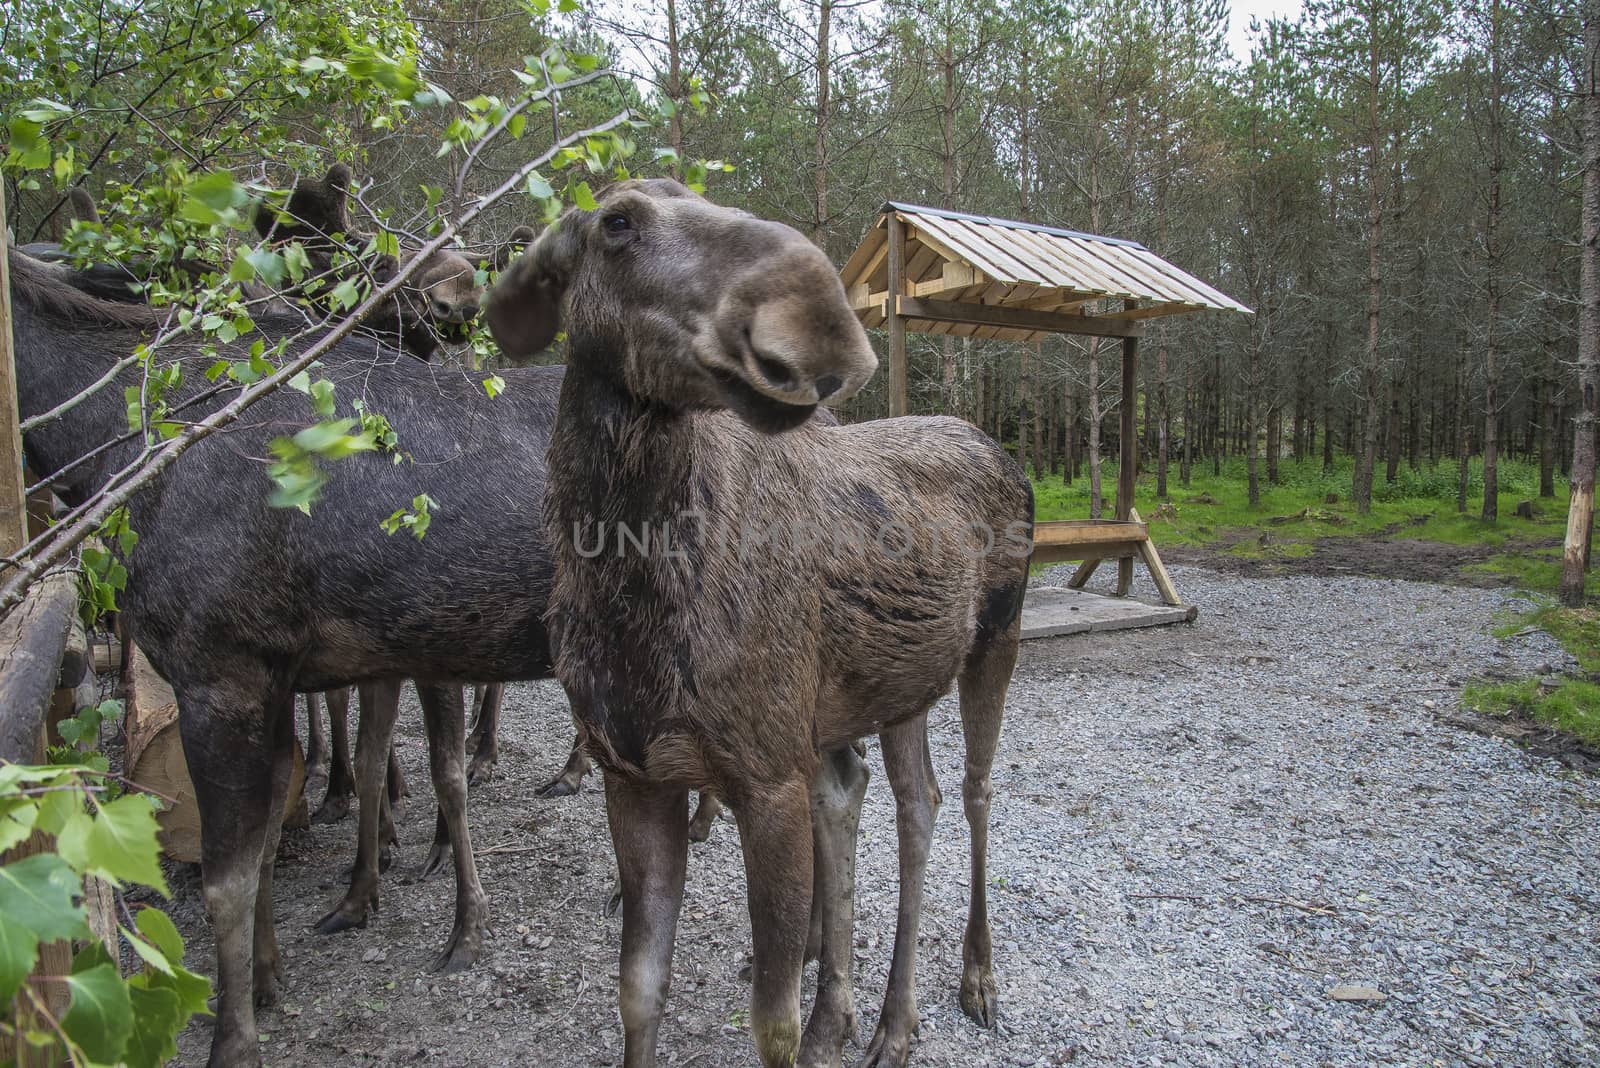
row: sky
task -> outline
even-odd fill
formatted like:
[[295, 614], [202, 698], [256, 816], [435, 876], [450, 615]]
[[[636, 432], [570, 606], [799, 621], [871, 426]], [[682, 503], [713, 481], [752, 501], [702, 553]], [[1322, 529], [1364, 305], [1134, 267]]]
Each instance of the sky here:
[[1292, 17], [1301, 9], [1301, 0], [1231, 0], [1231, 13], [1227, 41], [1232, 53], [1241, 60], [1248, 60], [1251, 38], [1247, 31], [1251, 17], [1255, 16], [1264, 22], [1269, 16]]

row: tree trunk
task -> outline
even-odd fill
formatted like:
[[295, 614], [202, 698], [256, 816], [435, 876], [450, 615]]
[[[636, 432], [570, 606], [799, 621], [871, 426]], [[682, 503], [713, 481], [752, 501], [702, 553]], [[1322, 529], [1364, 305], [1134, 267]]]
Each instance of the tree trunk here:
[[1379, 76], [1377, 27], [1371, 27], [1368, 45], [1368, 142], [1366, 148], [1368, 170], [1367, 209], [1367, 334], [1361, 370], [1361, 378], [1365, 415], [1360, 452], [1352, 479], [1352, 496], [1359, 514], [1369, 514], [1371, 510], [1373, 479], [1382, 417], [1380, 308], [1381, 294], [1380, 254], [1382, 239], [1380, 140], [1378, 101], [1382, 86]]
[[1184, 360], [1183, 446], [1181, 451], [1180, 470], [1180, 484], [1186, 488], [1190, 487], [1195, 433], [1193, 384], [1192, 379], [1192, 360]]
[[1491, 68], [1489, 198], [1486, 229], [1487, 291], [1485, 357], [1484, 490], [1481, 515], [1486, 520], [1495, 520], [1498, 514], [1498, 438], [1499, 408], [1497, 396], [1497, 363], [1498, 321], [1500, 310], [1500, 280], [1499, 229], [1501, 209], [1501, 173], [1503, 165], [1501, 128], [1503, 95], [1500, 54], [1501, 36], [1501, 0], [1493, 0], [1490, 13], [1491, 22], [1490, 63]]
[[1065, 454], [1065, 462], [1063, 466], [1063, 484], [1071, 485], [1076, 476], [1077, 452], [1077, 419], [1076, 392], [1070, 380], [1066, 383]]
[[816, 45], [817, 93], [815, 111], [815, 142], [813, 186], [813, 216], [812, 239], [818, 247], [826, 249], [826, 228], [828, 221], [828, 165], [827, 138], [830, 122], [831, 93], [830, 72], [831, 59], [830, 46], [831, 19], [833, 0], [819, 0], [819, 16]]
[[1578, 351], [1579, 408], [1574, 423], [1574, 441], [1568, 523], [1564, 545], [1560, 599], [1565, 606], [1578, 607], [1583, 603], [1593, 521], [1596, 451], [1596, 417], [1600, 399], [1600, 1], [1587, 0], [1584, 4], [1584, 47], [1582, 75], [1583, 146]]
[[1266, 427], [1266, 452], [1267, 480], [1269, 485], [1278, 485], [1280, 481], [1279, 472], [1279, 461], [1282, 448], [1282, 408], [1275, 404], [1268, 411]]

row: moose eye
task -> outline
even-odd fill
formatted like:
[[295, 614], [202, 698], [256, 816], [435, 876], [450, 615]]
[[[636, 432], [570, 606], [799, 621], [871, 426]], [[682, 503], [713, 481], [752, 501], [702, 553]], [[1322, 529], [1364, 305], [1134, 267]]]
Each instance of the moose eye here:
[[602, 223], [604, 230], [610, 234], [619, 234], [624, 233], [631, 229], [631, 222], [627, 216], [619, 213], [614, 213], [605, 217]]

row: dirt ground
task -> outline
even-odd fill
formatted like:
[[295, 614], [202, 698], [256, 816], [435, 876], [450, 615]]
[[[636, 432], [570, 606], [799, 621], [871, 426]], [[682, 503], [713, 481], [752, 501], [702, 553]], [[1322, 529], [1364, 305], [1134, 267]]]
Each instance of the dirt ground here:
[[[1455, 692], [1471, 674], [1539, 672], [1562, 653], [1540, 635], [1500, 640], [1488, 633], [1511, 604], [1502, 592], [1331, 575], [1250, 578], [1194, 567], [1175, 568], [1180, 589], [1202, 609], [1196, 624], [1025, 642], [1012, 688], [997, 766], [990, 884], [1002, 1017], [994, 1032], [978, 1029], [956, 1004], [968, 880], [960, 801], [960, 727], [952, 697], [939, 702], [929, 721], [943, 791], [917, 961], [922, 1025], [911, 1065], [1447, 1065], [1600, 1063], [1600, 908], [1591, 869], [1600, 847], [1600, 781], [1453, 724]], [[508, 689], [499, 776], [472, 794], [471, 829], [496, 923], [477, 968], [444, 978], [427, 970], [452, 924], [449, 876], [415, 882], [433, 824], [420, 717], [408, 688], [399, 744], [413, 790], [395, 866], [383, 882], [383, 909], [364, 930], [323, 938], [308, 929], [338, 898], [352, 851], [352, 823], [286, 832], [277, 875], [276, 922], [288, 969], [285, 1001], [259, 1018], [268, 1065], [618, 1065], [622, 1054], [616, 983], [619, 921], [601, 915], [614, 873], [598, 782], [571, 799], [538, 800], [533, 791], [560, 766], [570, 737], [564, 699], [553, 681]], [[721, 821], [707, 844], [693, 847], [661, 1050], [663, 1065], [730, 1068], [754, 1063], [741, 969], [750, 940], [736, 827]], [[856, 983], [861, 1042], [871, 1037], [886, 979], [896, 906], [893, 804], [875, 751], [859, 850]], [[212, 951], [193, 870], [173, 871], [173, 911], [199, 969], [211, 969]], [[211, 1030], [199, 1021], [181, 1038], [182, 1063], [203, 1063]], [[1383, 1001], [1343, 1002], [1330, 993], [1343, 985], [1372, 986]]]
[[1312, 552], [1306, 556], [1242, 555], [1230, 552], [1231, 544], [1201, 547], [1175, 546], [1161, 548], [1163, 560], [1170, 564], [1191, 564], [1242, 576], [1288, 575], [1398, 577], [1413, 581], [1432, 582], [1492, 588], [1505, 585], [1502, 575], [1470, 570], [1470, 565], [1482, 563], [1507, 549], [1476, 545], [1461, 545], [1391, 536], [1370, 538], [1334, 537], [1315, 539]]

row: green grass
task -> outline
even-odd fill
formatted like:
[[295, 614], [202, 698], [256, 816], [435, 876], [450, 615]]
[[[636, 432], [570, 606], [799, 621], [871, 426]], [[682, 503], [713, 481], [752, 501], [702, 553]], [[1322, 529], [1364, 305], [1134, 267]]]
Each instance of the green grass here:
[[1463, 691], [1462, 704], [1484, 715], [1499, 717], [1514, 715], [1552, 727], [1574, 736], [1591, 746], [1600, 747], [1600, 684], [1574, 679], [1543, 680], [1531, 678], [1513, 682], [1469, 684]]
[[[1139, 480], [1134, 500], [1159, 545], [1227, 547], [1242, 555], [1308, 556], [1316, 539], [1330, 537], [1392, 536], [1505, 550], [1478, 567], [1508, 576], [1509, 584], [1553, 592], [1559, 580], [1559, 557], [1538, 551], [1539, 544], [1559, 541], [1565, 532], [1567, 485], [1558, 479], [1555, 498], [1539, 499], [1537, 465], [1501, 461], [1498, 520], [1479, 519], [1482, 494], [1481, 462], [1474, 461], [1470, 471], [1467, 515], [1456, 512], [1456, 467], [1452, 460], [1414, 471], [1402, 463], [1394, 483], [1387, 482], [1381, 465], [1377, 471], [1370, 514], [1359, 514], [1349, 499], [1353, 459], [1341, 458], [1330, 471], [1323, 471], [1320, 458], [1280, 463], [1280, 484], [1268, 485], [1262, 464], [1260, 506], [1249, 506], [1245, 460], [1237, 457], [1224, 462], [1220, 475], [1212, 475], [1209, 463], [1196, 464], [1190, 486], [1180, 486], [1175, 462], [1169, 469], [1170, 512], [1158, 515], [1154, 471], [1146, 471]], [[1067, 487], [1058, 475], [1035, 480], [1036, 517], [1040, 520], [1086, 518], [1089, 513], [1089, 488], [1086, 476]], [[1115, 461], [1102, 467], [1107, 516], [1111, 513], [1116, 481]], [[1521, 500], [1533, 501], [1535, 519], [1516, 518], [1514, 509]], [[1258, 543], [1262, 531], [1270, 532], [1269, 545], [1263, 549]]]

